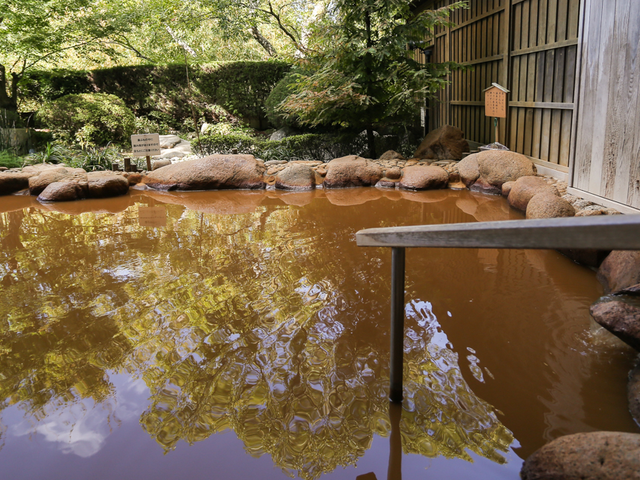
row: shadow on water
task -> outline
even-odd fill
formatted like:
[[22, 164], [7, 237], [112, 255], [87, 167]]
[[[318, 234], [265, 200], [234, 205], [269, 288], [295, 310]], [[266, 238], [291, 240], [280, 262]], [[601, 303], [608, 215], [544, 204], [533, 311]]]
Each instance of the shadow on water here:
[[405, 401], [402, 408], [388, 407], [388, 312], [390, 256], [385, 250], [357, 248], [354, 233], [362, 228], [421, 223], [444, 223], [521, 218], [499, 198], [450, 191], [417, 193], [358, 189], [326, 192], [138, 192], [110, 201], [41, 205], [27, 197], [15, 197], [0, 216], [0, 285], [0, 411], [17, 404], [37, 431], [50, 412], [87, 401], [108, 405], [117, 390], [110, 378], [117, 372], [142, 381], [150, 393], [139, 417], [141, 428], [167, 453], [183, 441], [192, 445], [227, 429], [233, 430], [250, 456], [268, 455], [283, 472], [309, 480], [359, 462], [376, 436], [390, 438], [388, 478], [401, 478], [401, 454], [463, 459], [485, 458], [500, 464], [511, 446], [524, 456], [558, 435], [599, 428], [635, 431], [631, 419], [620, 412], [624, 383], [606, 372], [623, 372], [632, 356], [617, 345], [599, 345], [591, 334], [587, 308], [601, 294], [593, 275], [553, 252], [479, 250], [410, 250], [408, 254], [405, 357]]

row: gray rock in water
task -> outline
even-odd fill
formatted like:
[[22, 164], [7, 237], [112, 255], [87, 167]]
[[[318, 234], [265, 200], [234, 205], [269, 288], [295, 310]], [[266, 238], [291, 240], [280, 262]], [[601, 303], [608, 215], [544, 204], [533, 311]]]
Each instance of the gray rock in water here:
[[592, 432], [564, 436], [555, 440], [544, 446], [529, 457], [523, 465], [520, 475], [522, 480], [617, 480], [640, 479], [640, 434], [612, 432]]

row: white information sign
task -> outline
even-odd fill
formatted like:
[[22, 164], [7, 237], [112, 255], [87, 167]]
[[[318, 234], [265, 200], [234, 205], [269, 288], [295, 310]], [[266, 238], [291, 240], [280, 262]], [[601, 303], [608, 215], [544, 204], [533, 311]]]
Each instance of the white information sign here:
[[161, 153], [159, 134], [140, 134], [138, 135], [132, 135], [131, 138], [133, 152], [133, 156], [151, 156], [160, 155]]

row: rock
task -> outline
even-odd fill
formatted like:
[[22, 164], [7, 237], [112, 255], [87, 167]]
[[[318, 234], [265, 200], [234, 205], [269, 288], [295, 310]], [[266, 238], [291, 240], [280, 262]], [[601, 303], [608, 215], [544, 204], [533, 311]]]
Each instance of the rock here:
[[87, 181], [87, 174], [83, 169], [79, 168], [58, 167], [45, 169], [29, 179], [29, 189], [31, 195], [38, 195], [43, 192], [48, 185], [55, 182], [73, 182], [86, 183]]
[[291, 164], [276, 174], [275, 185], [277, 189], [290, 190], [310, 190], [315, 188], [315, 172], [310, 166], [302, 164]]
[[159, 137], [160, 141], [160, 145], [161, 149], [170, 149], [182, 142], [182, 140], [179, 136], [175, 135], [160, 135]]
[[381, 161], [396, 160], [405, 160], [405, 157], [399, 153], [393, 150], [388, 150], [380, 156], [379, 160]]
[[613, 432], [591, 432], [564, 436], [557, 439], [544, 446], [529, 457], [523, 465], [520, 475], [522, 480], [603, 480], [640, 479], [640, 434]]
[[443, 168], [436, 166], [414, 166], [405, 168], [399, 184], [400, 188], [412, 190], [429, 190], [446, 188], [448, 182], [449, 174]]
[[515, 152], [498, 150], [488, 150], [472, 155], [477, 157], [478, 164], [480, 175], [487, 183], [496, 187], [501, 188], [504, 183], [510, 181], [515, 181], [519, 178], [525, 176], [534, 176], [536, 172], [533, 162], [523, 155]]
[[636, 304], [627, 302], [622, 299], [611, 299], [611, 297], [605, 297], [607, 300], [591, 305], [590, 311], [595, 321], [629, 345], [640, 352], [640, 301]]
[[413, 156], [420, 159], [436, 159], [440, 160], [451, 159], [458, 160], [462, 159], [462, 154], [470, 149], [464, 137], [464, 132], [456, 127], [445, 125], [430, 132], [421, 143]]
[[471, 191], [473, 191], [491, 195], [501, 195], [502, 193], [501, 187], [498, 187], [487, 183], [483, 177], [480, 177], [474, 184], [469, 187]]
[[639, 283], [640, 283], [640, 251], [613, 251], [604, 261], [600, 267], [597, 276], [598, 279], [603, 286], [606, 293], [618, 291]]
[[[152, 158], [156, 159], [178, 159], [186, 157], [192, 154], [191, 143], [186, 140], [181, 140], [180, 142], [170, 147], [163, 147], [162, 146], [163, 150], [161, 154]], [[173, 137], [179, 138], [174, 135]]]
[[9, 195], [18, 191], [29, 188], [29, 181], [30, 175], [23, 173], [6, 172], [2, 172], [0, 175], [0, 195]]
[[629, 410], [636, 424], [640, 427], [640, 363], [633, 369], [629, 373], [629, 379], [627, 391], [628, 397]]
[[4, 172], [4, 171], [8, 170], [8, 168], [3, 166], [0, 166], [0, 172]]
[[525, 176], [519, 178], [514, 182], [508, 195], [509, 204], [513, 207], [524, 212], [526, 211], [528, 203], [534, 195], [543, 191], [547, 191], [557, 196], [557, 190], [546, 182], [544, 178], [535, 176]]
[[477, 154], [473, 154], [468, 156], [459, 162], [457, 165], [461, 181], [468, 187], [472, 185], [476, 182], [480, 175]]
[[267, 166], [285, 165], [290, 162], [284, 160], [270, 160], [266, 162], [263, 163]]
[[545, 190], [533, 196], [528, 203], [526, 210], [526, 218], [529, 219], [555, 218], [560, 217], [571, 217], [575, 215], [575, 210], [567, 201], [559, 197], [547, 190]]
[[203, 158], [176, 163], [151, 172], [143, 179], [143, 183], [152, 188], [160, 190], [201, 190], [224, 189], [261, 189], [266, 187], [263, 177], [265, 167], [263, 163], [258, 161], [251, 155], [232, 155], [218, 154]]
[[385, 177], [389, 179], [396, 180], [401, 178], [402, 174], [402, 170], [398, 167], [394, 167], [390, 168], [387, 168], [384, 173]]
[[327, 173], [323, 183], [326, 188], [338, 188], [375, 185], [383, 176], [383, 171], [381, 167], [372, 161], [353, 155], [332, 160], [326, 165]]
[[62, 182], [54, 182], [48, 185], [40, 194], [37, 198], [38, 201], [43, 202], [59, 202], [80, 200], [87, 197], [87, 182], [80, 183], [75, 181], [64, 181]]
[[504, 183], [501, 188], [501, 193], [503, 197], [508, 197], [515, 182], [511, 181]]
[[272, 133], [269, 139], [272, 141], [279, 141], [291, 136], [297, 135], [300, 133], [296, 131], [296, 130], [286, 126]]
[[396, 186], [398, 182], [397, 180], [393, 180], [385, 177], [380, 180], [376, 183], [375, 187], [382, 188], [390, 188], [395, 189]]
[[129, 185], [135, 185], [141, 182], [144, 176], [140, 173], [132, 172], [126, 172], [122, 174], [128, 181]]
[[152, 162], [152, 170], [156, 170], [158, 169], [172, 164], [171, 160], [169, 159], [159, 159], [161, 160], [156, 160]]
[[126, 194], [129, 189], [129, 182], [126, 177], [110, 172], [87, 172], [88, 186], [87, 196], [90, 198], [107, 198], [120, 196]]

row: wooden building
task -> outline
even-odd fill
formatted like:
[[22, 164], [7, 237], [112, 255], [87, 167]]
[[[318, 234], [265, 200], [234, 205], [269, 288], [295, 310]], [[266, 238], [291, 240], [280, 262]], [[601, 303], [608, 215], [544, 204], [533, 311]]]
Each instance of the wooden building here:
[[[455, 61], [470, 68], [452, 73], [449, 86], [429, 106], [428, 129], [448, 124], [461, 128], [469, 140], [485, 144], [495, 141], [492, 119], [485, 117], [483, 91], [495, 82], [510, 90], [507, 118], [500, 121], [500, 143], [533, 159], [540, 172], [567, 179], [572, 192], [591, 200], [628, 212], [640, 213], [640, 57], [640, 0], [469, 0], [470, 8], [457, 10], [452, 15], [453, 27], [439, 29], [431, 39], [431, 48], [413, 52], [423, 62]], [[429, 0], [418, 3], [417, 10], [446, 6], [455, 0]]]

